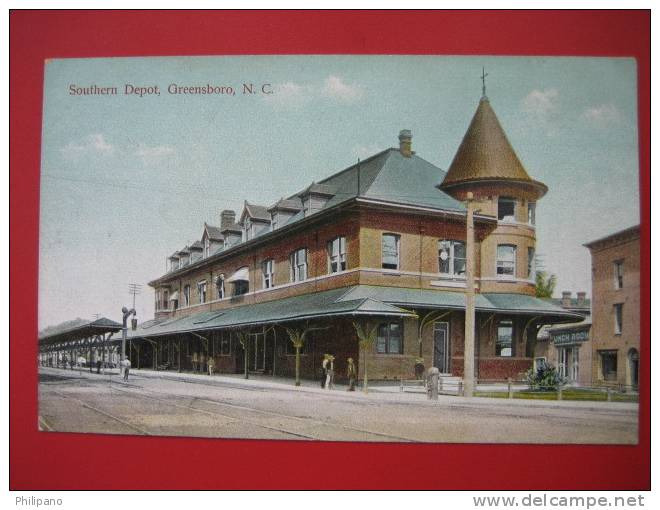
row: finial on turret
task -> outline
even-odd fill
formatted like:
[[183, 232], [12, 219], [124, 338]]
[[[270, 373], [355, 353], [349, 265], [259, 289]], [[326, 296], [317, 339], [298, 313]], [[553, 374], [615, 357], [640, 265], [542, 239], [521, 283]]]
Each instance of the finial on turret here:
[[486, 92], [486, 78], [488, 75], [488, 73], [485, 73], [485, 69], [486, 68], [482, 67], [482, 73], [481, 77], [482, 81], [482, 99], [487, 99]]

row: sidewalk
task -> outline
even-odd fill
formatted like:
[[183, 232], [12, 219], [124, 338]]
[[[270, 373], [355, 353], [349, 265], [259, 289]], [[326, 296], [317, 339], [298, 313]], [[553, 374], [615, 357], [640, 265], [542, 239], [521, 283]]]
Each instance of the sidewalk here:
[[[476, 397], [468, 399], [458, 396], [440, 395], [438, 401], [428, 400], [425, 392], [400, 392], [398, 381], [386, 385], [380, 382], [370, 385], [368, 393], [364, 393], [361, 387], [354, 392], [347, 392], [347, 385], [335, 385], [334, 390], [320, 389], [320, 381], [301, 380], [301, 386], [296, 386], [293, 378], [278, 377], [250, 374], [249, 379], [245, 379], [243, 374], [220, 374], [211, 376], [207, 374], [167, 371], [158, 371], [146, 369], [131, 369], [129, 377], [129, 385], [132, 379], [142, 377], [152, 379], [158, 379], [210, 386], [224, 387], [231, 386], [239, 389], [270, 390], [311, 393], [336, 398], [357, 399], [375, 401], [405, 403], [420, 405], [448, 405], [452, 407], [502, 408], [510, 406], [535, 407], [556, 407], [603, 410], [637, 410], [639, 403], [581, 401], [568, 401], [513, 399]], [[104, 378], [123, 384], [117, 370], [107, 370], [105, 375], [75, 370], [39, 367], [44, 373], [53, 374], [72, 375], [92, 379]]]

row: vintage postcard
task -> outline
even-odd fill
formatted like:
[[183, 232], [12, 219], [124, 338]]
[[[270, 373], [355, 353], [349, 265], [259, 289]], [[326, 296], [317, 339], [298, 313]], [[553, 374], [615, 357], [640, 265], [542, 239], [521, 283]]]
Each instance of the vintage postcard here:
[[631, 58], [312, 56], [270, 56], [53, 59], [45, 63], [40, 203], [39, 331], [39, 427], [43, 431], [283, 440], [465, 443], [637, 444], [640, 353], [640, 222], [636, 62]]

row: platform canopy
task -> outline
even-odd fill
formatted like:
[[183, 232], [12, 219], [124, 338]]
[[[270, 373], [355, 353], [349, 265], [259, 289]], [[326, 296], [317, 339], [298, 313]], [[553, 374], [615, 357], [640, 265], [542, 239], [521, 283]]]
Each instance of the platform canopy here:
[[96, 337], [108, 333], [112, 333], [123, 330], [121, 324], [104, 317], [91, 321], [77, 324], [73, 326], [60, 329], [55, 329], [47, 334], [39, 336], [39, 346], [44, 347]]
[[[348, 318], [363, 317], [417, 317], [415, 310], [430, 309], [465, 310], [465, 298], [464, 293], [445, 291], [359, 285], [253, 304], [249, 304], [227, 309], [201, 312], [190, 316], [157, 319], [143, 323], [134, 331], [128, 330], [128, 338], [149, 338], [191, 332], [287, 323], [304, 320], [344, 317]], [[582, 316], [535, 297], [516, 294], [477, 294], [477, 312], [504, 313], [511, 315], [537, 316], [545, 324], [580, 321]]]

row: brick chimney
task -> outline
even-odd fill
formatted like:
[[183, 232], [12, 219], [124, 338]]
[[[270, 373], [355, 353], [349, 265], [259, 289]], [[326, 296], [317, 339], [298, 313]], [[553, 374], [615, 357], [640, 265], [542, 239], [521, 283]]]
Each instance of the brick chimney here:
[[231, 210], [223, 210], [221, 213], [221, 222], [220, 226], [222, 230], [223, 229], [235, 223], [235, 219], [236, 215], [235, 211]]
[[410, 130], [405, 129], [400, 131], [399, 137], [400, 145], [400, 150], [401, 154], [405, 157], [409, 157], [413, 154], [412, 147], [412, 134]]
[[586, 292], [582, 291], [578, 292], [577, 293], [577, 306], [580, 307], [585, 307], [586, 305]]
[[572, 295], [571, 291], [564, 291], [562, 292], [561, 305], [562, 307], [567, 308], [571, 307], [571, 295]]

